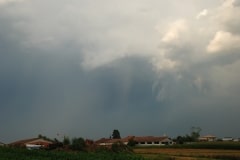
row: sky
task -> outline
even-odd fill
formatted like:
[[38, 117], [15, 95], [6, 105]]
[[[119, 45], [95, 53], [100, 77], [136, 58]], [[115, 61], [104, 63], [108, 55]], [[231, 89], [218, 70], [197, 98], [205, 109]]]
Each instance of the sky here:
[[220, 137], [230, 136], [240, 138], [240, 130], [238, 126], [240, 109], [240, 44], [240, 0], [184, 0], [180, 1], [174, 0], [100, 0], [53, 0], [49, 1], [41, 0], [0, 0], [0, 141], [7, 143], [21, 139], [35, 137], [40, 134], [60, 139], [64, 136], [89, 138], [94, 140], [104, 137], [109, 137], [114, 129], [118, 129], [122, 137], [130, 135], [143, 136], [158, 136], [167, 135], [171, 137], [189, 134], [193, 126], [202, 128], [201, 135], [210, 134]]

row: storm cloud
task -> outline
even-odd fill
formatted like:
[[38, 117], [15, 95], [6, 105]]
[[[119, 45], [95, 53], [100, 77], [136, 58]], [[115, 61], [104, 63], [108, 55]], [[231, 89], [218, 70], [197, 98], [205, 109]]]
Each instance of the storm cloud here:
[[39, 134], [55, 137], [59, 134], [73, 137], [80, 136], [94, 139], [110, 136], [113, 129], [119, 129], [122, 136], [133, 135], [161, 135], [166, 134], [170, 136], [186, 135], [192, 126], [198, 126], [202, 128], [202, 134], [213, 134], [219, 136], [230, 136], [239, 137], [240, 130], [233, 125], [238, 121], [239, 108], [240, 78], [238, 72], [240, 65], [239, 45], [240, 41], [239, 17], [240, 11], [238, 0], [229, 0], [223, 1], [215, 0], [210, 2], [197, 0], [193, 1], [187, 0], [180, 3], [173, 0], [165, 1], [143, 0], [123, 1], [107, 0], [99, 1], [71, 0], [67, 2], [60, 0], [52, 0], [52, 2], [23, 0], [0, 0], [0, 120], [1, 126], [0, 141], [7, 142], [26, 137], [33, 137]]

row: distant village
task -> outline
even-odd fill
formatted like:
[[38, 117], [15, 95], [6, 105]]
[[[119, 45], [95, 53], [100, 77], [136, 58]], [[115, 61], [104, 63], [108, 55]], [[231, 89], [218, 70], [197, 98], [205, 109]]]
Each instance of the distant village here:
[[129, 136], [122, 138], [121, 139], [120, 134], [118, 130], [114, 130], [112, 136], [108, 138], [103, 138], [96, 140], [97, 141], [87, 139], [79, 138], [75, 138], [71, 141], [68, 137], [64, 137], [62, 142], [56, 139], [56, 138], [53, 140], [41, 135], [37, 135], [39, 137], [20, 140], [7, 144], [0, 142], [0, 146], [16, 147], [20, 147], [30, 149], [28, 150], [37, 149], [54, 149], [61, 148], [70, 149], [72, 148], [68, 146], [73, 146], [75, 145], [75, 149], [80, 149], [84, 147], [93, 148], [97, 148], [101, 147], [110, 148], [115, 144], [119, 144], [129, 146], [145, 147], [150, 146], [160, 146], [180, 144], [194, 142], [213, 142], [217, 141], [230, 142], [240, 142], [240, 138], [227, 137], [221, 138], [217, 138], [216, 136], [212, 135], [198, 136], [197, 139], [191, 139], [191, 136], [187, 136], [183, 137], [179, 136], [176, 138], [171, 138], [165, 135], [163, 136]]

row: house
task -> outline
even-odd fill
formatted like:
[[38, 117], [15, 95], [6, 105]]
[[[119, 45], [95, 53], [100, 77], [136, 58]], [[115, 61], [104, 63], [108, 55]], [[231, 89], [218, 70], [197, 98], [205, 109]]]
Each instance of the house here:
[[43, 148], [47, 148], [52, 144], [54, 143], [52, 141], [41, 138], [34, 138], [30, 139], [20, 140], [9, 144], [10, 146], [19, 147], [25, 147], [29, 149], [36, 149]]
[[96, 145], [100, 146], [104, 146], [109, 145], [108, 141], [112, 139], [102, 138], [96, 141], [95, 142]]
[[169, 138], [165, 136], [163, 137], [144, 136], [142, 137], [133, 136], [129, 136], [121, 139], [107, 139], [103, 138], [95, 142], [97, 145], [102, 146], [110, 146], [115, 143], [117, 142], [121, 142], [126, 145], [128, 144], [129, 140], [131, 140], [135, 141], [136, 146], [154, 146], [169, 145], [173, 144], [173, 141]]
[[231, 137], [226, 137], [222, 138], [222, 141], [233, 141], [233, 138]]
[[123, 144], [127, 144], [128, 141], [124, 141], [124, 139], [110, 139], [102, 138], [100, 139], [96, 141], [95, 140], [95, 144], [97, 144], [99, 146], [110, 146], [115, 143], [120, 142], [125, 143]]
[[216, 141], [216, 136], [211, 135], [207, 135], [205, 136], [199, 137], [198, 140], [201, 141], [205, 141], [209, 142]]

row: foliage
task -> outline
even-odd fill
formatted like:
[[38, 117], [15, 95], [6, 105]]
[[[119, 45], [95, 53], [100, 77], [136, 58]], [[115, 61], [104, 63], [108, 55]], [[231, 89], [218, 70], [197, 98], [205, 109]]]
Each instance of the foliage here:
[[112, 138], [115, 139], [120, 139], [121, 138], [120, 133], [117, 129], [114, 129], [112, 134]]
[[185, 136], [179, 136], [175, 139], [173, 140], [178, 144], [183, 144], [189, 142], [197, 142], [199, 137], [200, 137], [201, 128], [199, 127], [191, 127], [191, 133], [190, 135], [186, 134]]
[[35, 150], [29, 150], [16, 148], [0, 147], [0, 160], [50, 160], [144, 160], [146, 159], [141, 156], [133, 154], [122, 153], [104, 152], [92, 153], [94, 152], [89, 153], [85, 152], [71, 152], [55, 151]]
[[202, 129], [199, 127], [191, 127], [191, 137], [193, 142], [196, 142], [200, 136], [200, 133]]
[[62, 148], [63, 148], [63, 143], [61, 142], [55, 141], [54, 143], [50, 144], [48, 148], [46, 149], [51, 150]]
[[113, 146], [111, 148], [113, 152], [130, 152], [128, 153], [132, 152], [132, 149], [128, 146], [124, 144], [120, 141], [118, 142], [117, 142], [111, 145]]
[[136, 141], [132, 138], [130, 139], [129, 140], [127, 145], [132, 147], [136, 145]]
[[72, 150], [83, 151], [86, 145], [84, 139], [82, 138], [73, 138], [72, 141], [72, 143], [70, 147]]
[[64, 145], [70, 145], [70, 141], [69, 137], [65, 136], [64, 135], [63, 144]]
[[46, 136], [42, 136], [44, 135], [40, 134], [39, 133], [38, 138], [41, 138], [45, 140], [52, 141], [54, 141]]
[[193, 142], [193, 138], [187, 134], [188, 135], [183, 136], [179, 136], [175, 139], [173, 140], [176, 141], [177, 144], [183, 144], [187, 142]]

